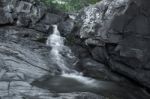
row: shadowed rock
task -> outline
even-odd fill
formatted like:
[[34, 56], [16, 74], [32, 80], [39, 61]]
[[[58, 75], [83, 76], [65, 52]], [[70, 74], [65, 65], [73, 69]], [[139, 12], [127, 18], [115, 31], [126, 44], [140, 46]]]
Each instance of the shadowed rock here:
[[[149, 73], [150, 73], [149, 69], [150, 53], [149, 55], [150, 48], [149, 44], [150, 38], [149, 39], [150, 33], [150, 23], [149, 19], [150, 13], [150, 6], [149, 8], [150, 1], [146, 0], [102, 0], [102, 1], [94, 5], [88, 7], [82, 10], [76, 18], [77, 22], [79, 28], [77, 34], [81, 37], [79, 38], [85, 39], [84, 41], [86, 45], [88, 45], [91, 50], [92, 56], [94, 59], [103, 63], [109, 64], [109, 67], [114, 71], [131, 79], [148, 88], [150, 88], [150, 80]], [[102, 50], [97, 48], [100, 46], [106, 51], [102, 51]], [[109, 57], [104, 56], [104, 52]], [[89, 46], [91, 45], [95, 47], [96, 45], [96, 48], [95, 48]]]

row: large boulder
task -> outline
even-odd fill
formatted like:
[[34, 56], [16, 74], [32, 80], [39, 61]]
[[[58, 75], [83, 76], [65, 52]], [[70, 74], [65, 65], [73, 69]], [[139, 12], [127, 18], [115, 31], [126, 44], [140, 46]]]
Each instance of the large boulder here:
[[[91, 43], [93, 39], [94, 40], [106, 42], [115, 43], [119, 41], [121, 35], [115, 32], [111, 33], [110, 28], [112, 22], [115, 16], [120, 15], [125, 12], [128, 7], [129, 3], [129, 0], [102, 0], [101, 2], [96, 4], [97, 5], [92, 5], [86, 8], [82, 11], [81, 12], [77, 18], [78, 24], [82, 26], [81, 27], [79, 31], [79, 34], [81, 38], [91, 39]], [[97, 45], [99, 43], [98, 41]]]
[[[86, 45], [92, 45], [92, 50], [91, 49], [92, 56], [94, 59], [102, 63], [106, 63], [113, 71], [118, 73], [139, 83], [139, 84], [144, 86], [150, 89], [150, 76], [149, 78], [150, 70], [149, 62], [150, 60], [150, 53], [149, 55], [150, 47], [149, 45], [150, 41], [150, 23], [149, 19], [150, 15], [150, 6], [149, 8], [150, 1], [148, 0], [102, 0], [102, 1], [94, 5], [92, 5], [82, 10], [81, 11], [76, 19], [79, 28], [77, 32], [76, 31], [77, 35], [79, 35], [81, 39], [83, 39]], [[95, 48], [93, 48], [94, 45]]]
[[[42, 27], [41, 31], [44, 32], [48, 32], [46, 31], [49, 30], [50, 25], [55, 24], [56, 24], [61, 21], [65, 19], [63, 18], [67, 15], [66, 14], [58, 13], [53, 13], [53, 11], [45, 6], [43, 3], [38, 0], [2, 0], [2, 5], [4, 5], [0, 7], [1, 14], [0, 15], [1, 21], [0, 19], [0, 24], [13, 24], [11, 23], [18, 25], [16, 26], [27, 27], [32, 28], [40, 31], [39, 28], [39, 24], [41, 28]], [[45, 31], [44, 30], [45, 28]]]

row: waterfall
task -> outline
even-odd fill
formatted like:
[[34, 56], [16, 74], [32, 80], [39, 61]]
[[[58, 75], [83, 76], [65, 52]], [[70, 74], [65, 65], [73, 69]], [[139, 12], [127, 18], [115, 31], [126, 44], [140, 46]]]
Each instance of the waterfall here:
[[53, 25], [53, 33], [48, 37], [47, 42], [46, 41], [47, 46], [51, 46], [52, 48], [50, 52], [51, 58], [52, 58], [52, 62], [60, 68], [62, 72], [62, 75], [61, 76], [68, 78], [76, 79], [76, 80], [85, 84], [95, 85], [96, 84], [94, 79], [93, 79], [86, 77], [82, 76], [82, 73], [80, 73], [75, 70], [74, 70], [71, 68], [69, 67], [73, 66], [73, 64], [72, 60], [75, 58], [72, 53], [70, 48], [64, 45], [64, 39], [66, 38], [62, 37], [61, 37], [60, 33], [57, 27], [57, 25]]
[[[66, 62], [67, 58], [69, 60], [70, 58], [70, 60], [74, 58], [74, 56], [72, 54], [70, 49], [68, 48], [70, 47], [65, 46], [64, 43], [64, 37], [62, 37], [61, 38], [60, 33], [57, 28], [57, 25], [53, 25], [53, 30], [54, 28], [53, 32], [48, 38], [46, 43], [47, 45], [52, 47], [52, 49], [50, 53], [52, 58], [52, 60], [62, 71], [63, 72], [68, 72], [70, 71], [69, 67], [66, 67], [70, 64]], [[71, 64], [71, 61], [70, 62]]]

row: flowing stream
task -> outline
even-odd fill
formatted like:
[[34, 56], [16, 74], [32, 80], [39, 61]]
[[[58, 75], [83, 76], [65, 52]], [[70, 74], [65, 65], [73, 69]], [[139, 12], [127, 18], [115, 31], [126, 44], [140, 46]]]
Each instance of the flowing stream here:
[[80, 73], [73, 69], [73, 65], [75, 61], [75, 57], [71, 51], [70, 48], [64, 45], [64, 38], [60, 36], [60, 33], [57, 28], [57, 25], [53, 25], [53, 32], [48, 38], [46, 43], [47, 45], [52, 47], [51, 51], [50, 49], [51, 60], [55, 66], [60, 69], [61, 73], [60, 75], [56, 75], [47, 77], [42, 81], [37, 81], [33, 82], [33, 84], [39, 87], [46, 89], [48, 89], [53, 92], [57, 93], [61, 93], [80, 92], [90, 92], [106, 96], [109, 98], [107, 99], [149, 99], [149, 98], [145, 92], [140, 88], [130, 83], [125, 82], [121, 83], [117, 83], [112, 81], [103, 81], [92, 79], [94, 78], [85, 77]]

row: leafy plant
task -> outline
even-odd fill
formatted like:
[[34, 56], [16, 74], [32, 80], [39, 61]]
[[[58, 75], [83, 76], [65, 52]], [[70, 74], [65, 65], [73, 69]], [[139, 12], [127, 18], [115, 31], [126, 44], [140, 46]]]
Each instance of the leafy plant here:
[[60, 10], [67, 11], [76, 11], [84, 7], [90, 5], [88, 4], [93, 4], [101, 0], [42, 0], [45, 4], [55, 7]]

